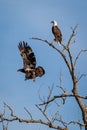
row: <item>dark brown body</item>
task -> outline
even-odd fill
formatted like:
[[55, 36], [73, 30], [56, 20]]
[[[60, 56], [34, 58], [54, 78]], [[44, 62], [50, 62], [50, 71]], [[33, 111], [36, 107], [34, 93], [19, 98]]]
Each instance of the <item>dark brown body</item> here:
[[55, 38], [54, 40], [57, 42], [59, 42], [61, 45], [62, 38], [62, 34], [59, 28], [57, 27], [59, 26], [53, 26], [52, 29], [52, 33], [54, 34]]

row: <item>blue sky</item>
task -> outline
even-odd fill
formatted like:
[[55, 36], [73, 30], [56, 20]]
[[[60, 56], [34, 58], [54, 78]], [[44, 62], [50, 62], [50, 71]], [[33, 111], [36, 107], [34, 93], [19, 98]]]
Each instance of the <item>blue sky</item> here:
[[[3, 100], [7, 103], [12, 106], [15, 111], [15, 113], [21, 117], [28, 117], [25, 111], [24, 112], [24, 107], [27, 107], [33, 114], [34, 118], [41, 118], [41, 115], [35, 107], [35, 104], [40, 103], [38, 96], [39, 89], [42, 96], [46, 96], [48, 91], [48, 86], [52, 86], [52, 84], [57, 85], [59, 84], [59, 79], [60, 71], [62, 70], [63, 85], [66, 89], [66, 90], [70, 92], [72, 85], [70, 77], [66, 67], [60, 55], [54, 50], [47, 45], [39, 41], [30, 40], [29, 38], [34, 37], [38, 37], [49, 40], [51, 42], [54, 38], [51, 31], [51, 26], [50, 21], [55, 19], [58, 23], [63, 35], [63, 39], [64, 39], [63, 43], [67, 42], [71, 32], [70, 28], [76, 26], [74, 25], [79, 24], [77, 30], [77, 34], [75, 38], [76, 44], [72, 46], [72, 52], [74, 56], [78, 53], [80, 49], [87, 49], [87, 43], [86, 45], [87, 39], [86, 40], [87, 28], [87, 0], [82, 1], [76, 0], [48, 0], [44, 1], [38, 0], [0, 0], [0, 105], [0, 109], [2, 112], [3, 104]], [[34, 83], [32, 80], [24, 81], [24, 75], [17, 72], [17, 69], [22, 68], [22, 60], [17, 46], [19, 42], [24, 40], [29, 43], [35, 53], [37, 61], [37, 66], [40, 65], [44, 67], [46, 73], [43, 77], [39, 78], [38, 77]], [[30, 124], [28, 125], [24, 124], [20, 125], [12, 122], [12, 125], [9, 125], [9, 130], [13, 130], [17, 129], [26, 130], [44, 130], [44, 129], [48, 130], [50, 128], [39, 125]], [[67, 109], [61, 113], [64, 113], [64, 119], [66, 120], [70, 119], [71, 113], [73, 113], [72, 118], [76, 119], [80, 118], [79, 112], [81, 114], [76, 102], [72, 102], [72, 107], [75, 106], [69, 113], [69, 105], [71, 102], [71, 100], [69, 100], [65, 108]], [[76, 74], [81, 73], [87, 73], [87, 61], [86, 57], [87, 53], [82, 54], [78, 62], [76, 70]], [[82, 95], [87, 93], [87, 77], [84, 77], [79, 84], [79, 91]], [[55, 88], [54, 94], [56, 94], [56, 90]], [[74, 128], [71, 126], [71, 130]], [[73, 129], [78, 129], [78, 127]], [[1, 130], [1, 124], [0, 127]], [[67, 79], [66, 77], [67, 74]], [[76, 116], [77, 113], [77, 118]]]

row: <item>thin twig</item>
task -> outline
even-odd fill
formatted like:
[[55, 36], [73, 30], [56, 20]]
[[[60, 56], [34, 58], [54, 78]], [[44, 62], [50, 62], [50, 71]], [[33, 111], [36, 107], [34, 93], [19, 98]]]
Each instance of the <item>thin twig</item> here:
[[50, 120], [44, 111], [37, 105], [36, 106], [41, 112], [50, 123], [51, 121]]
[[[47, 102], [50, 102], [48, 101], [52, 98], [51, 97], [53, 90], [54, 86], [53, 84], [51, 88], [49, 88], [49, 93], [47, 98]], [[44, 112], [47, 110], [48, 104], [46, 104], [44, 108]]]
[[76, 66], [76, 63], [79, 58], [79, 56], [82, 54], [80, 53], [87, 52], [87, 50], [80, 50], [76, 57], [75, 61], [74, 62], [74, 66]]
[[83, 77], [87, 75], [85, 74], [81, 74], [81, 75], [78, 79], [78, 81]]
[[75, 32], [78, 26], [78, 23], [74, 28], [74, 30], [71, 26], [72, 32], [72, 34], [71, 34], [67, 44], [67, 48], [68, 47], [71, 45], [71, 41], [74, 36], [75, 36]]
[[33, 120], [31, 113], [30, 114], [29, 110], [26, 110], [28, 109], [24, 107], [25, 110], [29, 115], [32, 121], [32, 118]]

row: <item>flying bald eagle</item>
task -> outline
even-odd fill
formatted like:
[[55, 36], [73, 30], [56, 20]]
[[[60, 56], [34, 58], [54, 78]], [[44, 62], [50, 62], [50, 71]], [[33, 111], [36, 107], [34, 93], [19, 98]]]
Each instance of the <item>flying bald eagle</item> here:
[[62, 38], [62, 34], [60, 30], [57, 25], [57, 22], [55, 20], [50, 22], [53, 24], [52, 27], [52, 33], [53, 33], [55, 37], [54, 41], [58, 42], [59, 45], [61, 45]]
[[21, 57], [22, 55], [23, 63], [24, 67], [21, 69], [19, 69], [17, 70], [23, 73], [25, 73], [25, 80], [31, 79], [35, 80], [34, 79], [39, 76], [40, 77], [45, 74], [45, 69], [44, 71], [43, 67], [40, 66], [36, 67], [36, 59], [34, 53], [31, 48], [27, 43], [26, 41], [26, 44], [23, 40], [23, 42], [20, 42], [18, 46], [20, 53]]

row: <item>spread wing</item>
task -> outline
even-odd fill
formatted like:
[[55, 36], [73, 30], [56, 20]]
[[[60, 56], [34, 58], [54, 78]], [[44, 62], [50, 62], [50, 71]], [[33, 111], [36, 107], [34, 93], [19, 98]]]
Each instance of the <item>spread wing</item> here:
[[55, 40], [60, 42], [61, 44], [62, 39], [62, 35], [61, 31], [57, 26], [53, 26], [52, 29], [52, 31], [55, 37]]
[[29, 71], [33, 69], [35, 69], [36, 65], [36, 59], [34, 53], [31, 48], [27, 43], [26, 41], [26, 44], [23, 40], [23, 42], [20, 42], [18, 46], [20, 52], [20, 56], [21, 55], [23, 60], [24, 68], [25, 71]]

